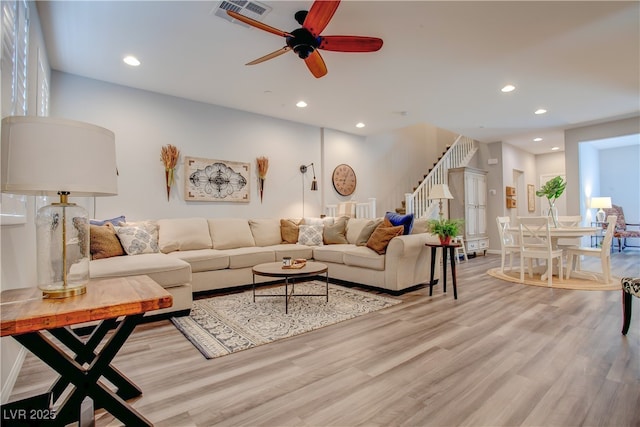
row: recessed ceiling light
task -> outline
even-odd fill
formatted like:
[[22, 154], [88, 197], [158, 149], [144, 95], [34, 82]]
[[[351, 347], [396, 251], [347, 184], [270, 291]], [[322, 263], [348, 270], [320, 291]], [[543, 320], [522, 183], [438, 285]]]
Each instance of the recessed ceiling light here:
[[510, 84], [506, 85], [500, 90], [503, 92], [507, 93], [512, 91], [515, 90], [515, 86]]
[[539, 142], [543, 140], [543, 138], [539, 137], [537, 137], [532, 140], [535, 142]]
[[547, 113], [547, 110], [542, 108], [537, 110], [534, 113], [534, 114], [539, 115]]
[[305, 108], [307, 105], [307, 103], [303, 101], [300, 101], [296, 103], [296, 106], [300, 108]]
[[556, 151], [560, 149], [559, 147], [552, 147], [551, 149], [552, 151]]
[[128, 65], [136, 67], [140, 65], [140, 61], [135, 57], [130, 55], [122, 59]]
[[365, 126], [365, 124], [361, 122], [360, 122], [356, 124], [356, 127], [359, 128], [364, 128]]

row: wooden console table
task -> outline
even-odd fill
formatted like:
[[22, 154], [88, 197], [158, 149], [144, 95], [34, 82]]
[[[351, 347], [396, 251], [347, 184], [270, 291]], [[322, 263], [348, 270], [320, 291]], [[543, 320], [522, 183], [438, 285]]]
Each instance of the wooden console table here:
[[[95, 409], [103, 408], [126, 425], [152, 426], [151, 422], [124, 401], [143, 394], [141, 390], [110, 363], [147, 311], [170, 307], [173, 303], [171, 294], [146, 275], [129, 277], [97, 279], [89, 281], [86, 294], [62, 299], [43, 299], [41, 291], [36, 288], [14, 289], [3, 291], [0, 295], [1, 336], [11, 336], [57, 372], [60, 376], [47, 393], [47, 399], [51, 405], [59, 400], [69, 385], [73, 386], [71, 392], [66, 394], [55, 413], [49, 406], [33, 413], [42, 418], [17, 421], [41, 421], [40, 425], [65, 425], [79, 420], [81, 403], [87, 395], [92, 399]], [[101, 321], [85, 341], [68, 326], [91, 321]], [[117, 388], [113, 391], [101, 381], [102, 376]], [[115, 330], [98, 351], [98, 346], [114, 327]], [[12, 414], [30, 416], [27, 412], [15, 410]], [[58, 340], [50, 339], [49, 333]], [[14, 406], [19, 408], [19, 401]]]

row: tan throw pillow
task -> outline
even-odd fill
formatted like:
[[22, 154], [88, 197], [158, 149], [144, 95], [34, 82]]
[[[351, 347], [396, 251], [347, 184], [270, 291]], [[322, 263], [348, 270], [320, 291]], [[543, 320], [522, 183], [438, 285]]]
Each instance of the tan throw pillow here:
[[404, 231], [404, 225], [394, 226], [387, 226], [387, 224], [391, 224], [386, 220], [376, 228], [365, 245], [379, 254], [385, 254], [388, 245], [392, 238], [402, 235]]
[[324, 244], [347, 244], [346, 233], [347, 217], [340, 217], [335, 220], [333, 225], [325, 225], [323, 229], [323, 238]]
[[372, 221], [366, 225], [365, 225], [356, 239], [355, 244], [358, 246], [366, 246], [369, 239], [373, 233], [377, 228], [377, 227], [381, 225], [383, 221], [382, 219], [378, 219]]
[[281, 234], [282, 242], [287, 243], [294, 244], [298, 242], [299, 234], [299, 221], [291, 219], [281, 219], [280, 222]]
[[106, 223], [102, 226], [90, 225], [90, 251], [92, 259], [99, 259], [125, 255], [124, 250], [116, 234], [115, 229], [111, 223]]

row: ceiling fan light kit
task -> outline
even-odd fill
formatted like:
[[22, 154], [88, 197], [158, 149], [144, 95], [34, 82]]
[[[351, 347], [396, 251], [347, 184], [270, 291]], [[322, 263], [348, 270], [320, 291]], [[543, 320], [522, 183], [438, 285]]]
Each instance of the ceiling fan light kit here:
[[322, 36], [321, 33], [330, 21], [341, 1], [324, 1], [318, 0], [313, 3], [309, 11], [298, 11], [295, 15], [295, 19], [302, 27], [289, 32], [280, 30], [231, 10], [227, 10], [228, 15], [246, 24], [262, 30], [285, 38], [286, 46], [246, 64], [247, 65], [254, 65], [279, 56], [291, 50], [304, 60], [309, 70], [317, 79], [327, 74], [327, 69], [323, 59], [318, 50], [324, 50], [340, 52], [373, 52], [379, 50], [383, 43], [382, 39], [365, 36]]

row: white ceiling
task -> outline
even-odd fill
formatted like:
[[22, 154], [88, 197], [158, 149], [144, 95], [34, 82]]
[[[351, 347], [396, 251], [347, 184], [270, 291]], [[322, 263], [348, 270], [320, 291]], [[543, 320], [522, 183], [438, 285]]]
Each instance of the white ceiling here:
[[[52, 68], [90, 78], [361, 135], [375, 134], [423, 122], [486, 142], [503, 141], [539, 154], [563, 144], [563, 129], [638, 115], [640, 111], [640, 2], [587, 1], [511, 2], [343, 1], [322, 35], [367, 35], [384, 39], [382, 50], [372, 53], [346, 53], [321, 51], [328, 68], [328, 75], [316, 80], [293, 52], [254, 66], [243, 64], [285, 46], [284, 38], [263, 31], [234, 24], [212, 14], [220, 1], [39, 1], [37, 5]], [[265, 24], [287, 31], [300, 27], [293, 18], [294, 12], [311, 7], [312, 1], [263, 1], [273, 10], [264, 17]], [[136, 55], [143, 65], [133, 69], [121, 61], [126, 54]], [[504, 95], [500, 90], [507, 82], [516, 85], [516, 91]], [[303, 110], [294, 106], [301, 98], [310, 105]], [[549, 110], [544, 116], [532, 114], [539, 107]], [[362, 130], [354, 127], [361, 121], [367, 124]], [[537, 136], [545, 138], [541, 143], [531, 142]]]

